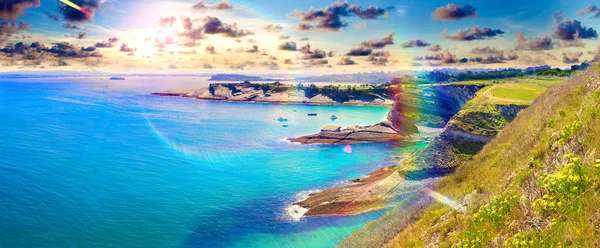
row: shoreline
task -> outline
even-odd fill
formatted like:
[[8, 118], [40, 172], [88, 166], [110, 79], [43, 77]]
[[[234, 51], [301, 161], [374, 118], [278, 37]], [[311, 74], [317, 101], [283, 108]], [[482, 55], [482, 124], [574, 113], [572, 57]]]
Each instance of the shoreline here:
[[205, 97], [189, 96], [179, 93], [173, 93], [155, 92], [149, 94], [155, 96], [160, 96], [190, 98], [206, 101], [213, 102], [219, 102], [242, 103], [257, 103], [264, 104], [287, 105], [297, 105], [320, 106], [343, 106], [376, 107], [392, 107], [394, 102], [388, 103], [374, 103], [364, 102], [360, 103], [352, 102], [318, 102], [296, 101], [279, 101], [257, 100], [245, 100], [225, 99], [209, 98]]

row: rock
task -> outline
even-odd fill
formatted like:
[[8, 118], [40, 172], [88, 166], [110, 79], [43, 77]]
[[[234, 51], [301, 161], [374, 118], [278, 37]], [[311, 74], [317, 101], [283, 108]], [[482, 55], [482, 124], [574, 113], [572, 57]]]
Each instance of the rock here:
[[380, 142], [384, 142], [394, 140], [411, 138], [419, 132], [415, 128], [414, 132], [406, 131], [400, 133], [395, 130], [389, 121], [385, 121], [377, 124], [363, 127], [355, 126], [343, 129], [337, 125], [327, 125], [321, 128], [320, 133], [294, 138], [289, 138], [288, 141], [306, 144], [350, 144], [357, 143]]
[[321, 128], [321, 132], [338, 132], [340, 131], [342, 127], [338, 125], [330, 124], [328, 125], [326, 125]]

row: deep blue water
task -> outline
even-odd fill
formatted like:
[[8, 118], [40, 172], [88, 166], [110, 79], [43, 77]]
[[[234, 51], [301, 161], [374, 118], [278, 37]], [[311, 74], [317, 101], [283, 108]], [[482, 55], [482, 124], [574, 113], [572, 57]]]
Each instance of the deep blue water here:
[[[387, 108], [377, 107], [317, 106], [211, 102], [179, 97], [161, 97], [148, 95], [154, 91], [207, 85], [203, 80], [169, 78], [165, 79], [129, 79], [123, 82], [92, 79], [40, 79], [0, 80], [0, 247], [329, 247], [335, 245], [355, 229], [381, 215], [383, 211], [348, 217], [311, 217], [295, 221], [288, 217], [283, 208], [295, 200], [299, 192], [326, 188], [344, 180], [359, 176], [389, 164], [389, 158], [420, 144], [402, 145], [388, 143], [353, 145], [353, 154], [343, 153], [343, 146], [301, 145], [286, 143], [283, 138], [316, 132], [322, 125], [333, 122], [328, 117], [334, 113], [340, 118], [334, 122], [341, 125], [372, 124], [386, 118]], [[279, 115], [289, 118], [289, 127], [284, 129], [276, 119]], [[307, 112], [318, 112], [318, 117], [306, 117]]]

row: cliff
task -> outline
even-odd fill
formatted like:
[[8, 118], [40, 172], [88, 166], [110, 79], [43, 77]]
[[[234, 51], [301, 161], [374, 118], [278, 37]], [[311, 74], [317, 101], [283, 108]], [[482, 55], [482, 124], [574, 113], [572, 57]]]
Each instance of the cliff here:
[[358, 105], [391, 106], [393, 103], [393, 98], [396, 86], [349, 87], [347, 86], [299, 86], [285, 85], [276, 83], [270, 84], [246, 83], [218, 83], [216, 84], [210, 84], [208, 88], [187, 90], [176, 90], [152, 93], [153, 95], [166, 96], [175, 96], [190, 97], [203, 100], [226, 101], [255, 102], [293, 104], [338, 105]]
[[[600, 243], [598, 227], [600, 223], [597, 204], [600, 200], [600, 161], [597, 152], [600, 142], [600, 87], [600, 68], [596, 65], [591, 69], [579, 74], [566, 83], [552, 87], [535, 100], [531, 106], [523, 110], [499, 132], [493, 131], [496, 135], [480, 152], [463, 162], [449, 175], [411, 204], [402, 204], [382, 217], [354, 233], [341, 243], [340, 247], [506, 247], [560, 247], [564, 246], [595, 247]], [[514, 111], [513, 107], [498, 110], [502, 114]], [[466, 130], [469, 125], [457, 125]], [[436, 192], [436, 198], [428, 192]]]

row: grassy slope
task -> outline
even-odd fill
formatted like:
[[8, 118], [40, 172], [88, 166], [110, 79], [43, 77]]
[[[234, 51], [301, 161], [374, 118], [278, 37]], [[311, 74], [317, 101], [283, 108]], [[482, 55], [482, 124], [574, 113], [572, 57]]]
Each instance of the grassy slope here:
[[[474, 204], [467, 208], [470, 214], [480, 206], [505, 189], [506, 179], [519, 167], [524, 166], [529, 160], [535, 144], [551, 130], [546, 130], [542, 133], [541, 127], [554, 122], [558, 125], [558, 120], [551, 121], [552, 116], [558, 115], [558, 109], [566, 107], [565, 103], [576, 100], [575, 93], [571, 91], [576, 83], [584, 79], [589, 75], [583, 75], [576, 78], [567, 85], [556, 87], [549, 91], [530, 108], [521, 113], [515, 122], [509, 126], [477, 156], [458, 169], [456, 173], [444, 180], [436, 189], [453, 199], [460, 199], [472, 191], [478, 192]], [[437, 234], [430, 227], [436, 223], [440, 223], [440, 218], [446, 214], [447, 218], [451, 209], [439, 203], [429, 204], [432, 200], [426, 197], [412, 204], [406, 203], [400, 204], [381, 218], [366, 225], [352, 234], [340, 243], [339, 247], [380, 247], [386, 244], [393, 246], [424, 246], [432, 236], [438, 235], [449, 242], [441, 246], [448, 246], [460, 239], [460, 235], [448, 235], [452, 238]], [[458, 231], [463, 228], [462, 236], [466, 227], [471, 220], [465, 215], [461, 218], [456, 218], [459, 223], [451, 223], [446, 221], [435, 227], [440, 229], [447, 228], [446, 233]], [[528, 83], [544, 86], [549, 86], [565, 81], [565, 79], [549, 79], [527, 78], [518, 80]], [[467, 112], [470, 107], [476, 112], [479, 104], [466, 106]], [[473, 103], [477, 101], [490, 101], [479, 97]], [[579, 103], [573, 103], [576, 107]]]
[[[461, 199], [470, 193], [473, 200], [467, 207], [466, 213], [459, 213], [440, 203], [435, 203], [411, 213], [405, 213], [404, 218], [415, 220], [387, 244], [391, 247], [419, 247], [434, 243], [442, 247], [457, 246], [476, 247], [499, 246], [569, 246], [592, 247], [600, 245], [600, 212], [597, 205], [600, 200], [599, 188], [600, 171], [595, 160], [598, 156], [594, 152], [600, 145], [600, 94], [587, 88], [588, 82], [597, 82], [599, 78], [597, 65], [593, 69], [576, 76], [568, 83], [553, 87], [536, 100], [530, 108], [526, 109], [472, 160], [465, 163], [454, 173], [437, 185], [435, 190], [453, 199]], [[571, 152], [575, 158], [564, 158]]]
[[544, 91], [545, 87], [532, 84], [505, 84], [501, 85], [497, 85], [491, 92], [494, 97], [507, 99], [508, 100], [532, 101]]

